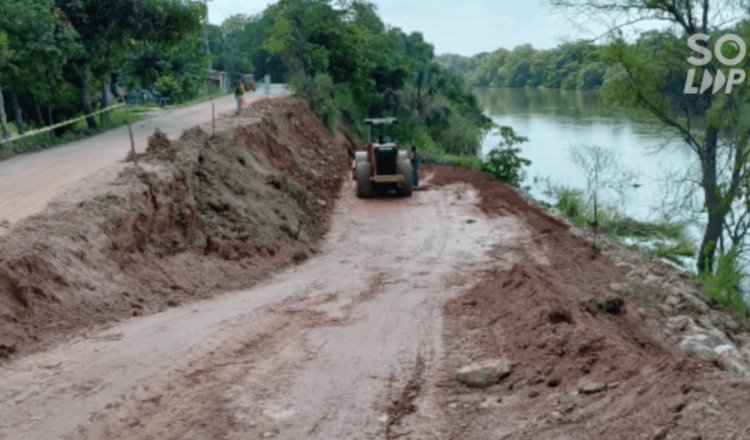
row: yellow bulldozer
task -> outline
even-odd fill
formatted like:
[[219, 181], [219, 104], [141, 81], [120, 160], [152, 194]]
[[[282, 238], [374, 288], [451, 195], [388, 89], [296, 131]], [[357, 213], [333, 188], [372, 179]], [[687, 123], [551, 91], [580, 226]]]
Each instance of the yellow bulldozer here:
[[389, 118], [369, 118], [364, 120], [369, 128], [369, 142], [365, 147], [365, 151], [356, 151], [353, 166], [353, 176], [357, 184], [357, 196], [361, 198], [370, 197], [376, 195], [394, 193], [400, 196], [408, 197], [412, 195], [412, 189], [411, 164], [406, 151], [400, 149], [398, 144], [394, 141], [392, 135], [387, 133], [389, 127], [398, 122], [397, 118], [387, 117]]

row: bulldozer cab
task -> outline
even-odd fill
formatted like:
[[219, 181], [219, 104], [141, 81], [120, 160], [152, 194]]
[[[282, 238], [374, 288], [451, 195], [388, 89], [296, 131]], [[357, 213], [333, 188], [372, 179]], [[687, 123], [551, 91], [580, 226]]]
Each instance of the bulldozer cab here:
[[369, 128], [369, 142], [374, 145], [395, 144], [393, 136], [390, 130], [391, 126], [399, 121], [397, 118], [390, 117], [386, 118], [372, 118], [364, 119]]

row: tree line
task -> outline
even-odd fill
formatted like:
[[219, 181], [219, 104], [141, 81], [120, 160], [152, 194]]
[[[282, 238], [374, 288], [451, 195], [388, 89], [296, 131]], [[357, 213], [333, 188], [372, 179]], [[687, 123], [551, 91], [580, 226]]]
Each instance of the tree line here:
[[226, 20], [222, 25], [208, 28], [208, 42], [215, 51], [215, 68], [233, 72], [252, 68], [258, 78], [268, 74], [276, 81], [289, 82], [299, 94], [307, 99], [313, 111], [331, 128], [343, 123], [356, 134], [365, 135], [363, 120], [369, 116], [394, 116], [400, 119], [395, 135], [403, 143], [454, 154], [476, 154], [480, 146], [482, 129], [489, 128], [491, 121], [484, 115], [475, 97], [467, 88], [460, 77], [437, 63], [432, 45], [425, 41], [421, 32], [405, 33], [400, 29], [387, 26], [381, 19], [374, 4], [366, 1], [282, 0], [254, 16], [237, 15]]
[[543, 87], [552, 89], [589, 90], [598, 88], [603, 84], [610, 69], [604, 59], [603, 48], [588, 41], [578, 41], [561, 44], [555, 48], [547, 50], [538, 50], [527, 44], [518, 46], [511, 50], [500, 48], [492, 52], [485, 52], [469, 57], [453, 54], [446, 54], [438, 57], [438, 62], [452, 72], [462, 75], [470, 85], [482, 87], [508, 87], [512, 88], [533, 87]]
[[[433, 48], [420, 33], [406, 33], [382, 22], [373, 3], [359, 0], [281, 0], [254, 16], [234, 15], [219, 25], [206, 23], [206, 2], [193, 0], [7, 0], [0, 5], [0, 117], [4, 136], [11, 134], [6, 120], [14, 121], [18, 132], [32, 126], [43, 126], [105, 107], [125, 89], [143, 89], [156, 92], [174, 103], [197, 97], [206, 83], [207, 70], [225, 72], [231, 82], [240, 74], [253, 73], [259, 78], [269, 74], [274, 82], [288, 82], [306, 99], [319, 117], [331, 128], [343, 123], [356, 135], [365, 133], [362, 121], [369, 116], [397, 116], [401, 121], [395, 132], [399, 140], [431, 150], [474, 155], [479, 149], [482, 131], [491, 124], [460, 77], [437, 64]], [[89, 117], [86, 122], [91, 129], [97, 127], [97, 118]]]

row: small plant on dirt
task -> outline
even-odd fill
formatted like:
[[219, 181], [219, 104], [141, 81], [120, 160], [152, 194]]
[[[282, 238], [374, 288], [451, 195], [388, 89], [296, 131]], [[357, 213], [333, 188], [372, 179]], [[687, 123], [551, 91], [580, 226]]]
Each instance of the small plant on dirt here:
[[298, 204], [304, 204], [307, 198], [307, 194], [303, 187], [297, 182], [291, 179], [288, 183], [288, 191], [291, 196], [296, 200]]
[[482, 166], [482, 170], [507, 184], [518, 188], [525, 177], [525, 172], [524, 167], [529, 166], [531, 161], [520, 156], [521, 149], [515, 146], [528, 141], [528, 138], [516, 134], [512, 128], [507, 126], [499, 126], [499, 132], [501, 139], [497, 147], [493, 149], [488, 153], [487, 157]]
[[733, 247], [729, 251], [720, 253], [717, 260], [716, 270], [712, 273], [708, 271], [701, 275], [700, 279], [704, 286], [704, 293], [715, 302], [736, 311], [741, 313], [746, 317], [750, 317], [750, 307], [745, 301], [739, 287], [744, 276], [739, 264], [737, 248]]

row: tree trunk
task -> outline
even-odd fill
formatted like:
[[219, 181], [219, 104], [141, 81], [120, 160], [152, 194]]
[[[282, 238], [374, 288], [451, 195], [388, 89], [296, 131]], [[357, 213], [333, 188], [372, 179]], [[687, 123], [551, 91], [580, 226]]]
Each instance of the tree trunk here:
[[1, 85], [0, 88], [0, 125], [2, 129], [3, 138], [7, 138], [10, 137], [10, 131], [8, 126], [7, 117], [5, 110], [4, 96]]
[[86, 79], [83, 77], [81, 77], [80, 92], [81, 106], [82, 110], [86, 116], [86, 120], [87, 124], [90, 129], [97, 129], [97, 124], [95, 118], [91, 114], [93, 111], [91, 105], [88, 86]]
[[52, 108], [53, 107], [49, 106], [47, 108], [47, 113], [49, 124], [50, 126], [54, 125], [53, 112]]
[[37, 123], [38, 121], [40, 127], [44, 127], [45, 126], [45, 122], [42, 115], [41, 108], [35, 96], [34, 99], [34, 103], [37, 120]]
[[115, 97], [118, 102], [125, 102], [122, 98], [118, 89], [118, 79], [117, 74], [114, 73], [110, 75], [109, 86], [109, 88], [111, 95]]
[[23, 134], [25, 130], [20, 105], [16, 91], [10, 91], [11, 99], [14, 108], [14, 112], [15, 120], [18, 131], [19, 134]]
[[[108, 85], [109, 80], [107, 77], [103, 77], [101, 84], [101, 108], [102, 110], [106, 109], [109, 105], [108, 95], [109, 89], [109, 83]], [[109, 120], [108, 112], [103, 112], [100, 119], [102, 123], [104, 123]]]
[[718, 134], [714, 128], [707, 128], [701, 157], [702, 177], [701, 185], [704, 192], [704, 202], [708, 215], [708, 220], [697, 259], [697, 273], [712, 272], [716, 249], [722, 235], [725, 218], [733, 202], [722, 200], [717, 183], [717, 162], [716, 164]]

